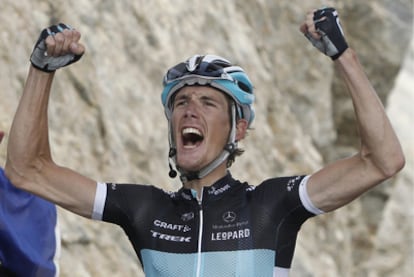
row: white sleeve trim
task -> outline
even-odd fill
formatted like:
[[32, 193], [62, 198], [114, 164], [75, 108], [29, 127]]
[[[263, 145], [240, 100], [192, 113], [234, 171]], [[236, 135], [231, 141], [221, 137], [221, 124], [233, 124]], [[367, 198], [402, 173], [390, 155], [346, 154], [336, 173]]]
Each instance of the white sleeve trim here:
[[285, 268], [279, 267], [276, 266], [275, 268], [274, 266], [273, 277], [288, 277], [289, 275], [290, 268], [289, 270], [289, 268]]
[[310, 198], [307, 191], [307, 183], [310, 176], [308, 174], [301, 182], [299, 188], [299, 195], [302, 203], [307, 210], [312, 213], [316, 215], [322, 214], [325, 212], [315, 207]]
[[98, 182], [97, 181], [96, 191], [93, 209], [92, 218], [92, 219], [97, 220], [102, 220], [104, 208], [106, 200], [107, 194], [107, 187], [106, 183]]

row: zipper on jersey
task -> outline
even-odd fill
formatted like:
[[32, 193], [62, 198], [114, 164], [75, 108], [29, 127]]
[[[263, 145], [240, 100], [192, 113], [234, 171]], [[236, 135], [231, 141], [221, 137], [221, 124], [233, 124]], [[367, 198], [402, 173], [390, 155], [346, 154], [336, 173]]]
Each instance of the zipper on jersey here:
[[197, 277], [201, 277], [201, 267], [202, 251], [201, 253], [202, 247], [203, 227], [203, 208], [202, 204], [203, 196], [203, 187], [200, 192], [200, 195], [196, 197], [198, 203], [199, 209], [199, 227], [198, 238], [197, 257], [197, 268], [196, 275]]

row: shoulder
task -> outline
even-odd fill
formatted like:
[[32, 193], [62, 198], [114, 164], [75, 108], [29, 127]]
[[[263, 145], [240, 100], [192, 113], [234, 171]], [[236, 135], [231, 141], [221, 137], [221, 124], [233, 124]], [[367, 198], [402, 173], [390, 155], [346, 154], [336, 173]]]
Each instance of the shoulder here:
[[98, 183], [98, 185], [103, 191], [100, 193], [99, 200], [95, 199], [93, 218], [119, 224], [121, 225], [128, 224], [130, 218], [136, 218], [138, 213], [141, 216], [149, 214], [160, 207], [160, 203], [166, 204], [167, 200], [172, 198], [171, 194], [159, 188], [152, 185], [136, 184], [108, 183]]
[[268, 205], [281, 207], [282, 206], [288, 210], [295, 209], [300, 206], [303, 206], [302, 198], [301, 193], [302, 195], [307, 179], [307, 175], [297, 175], [293, 176], [288, 176], [271, 178], [265, 180], [256, 187], [252, 192], [256, 197], [260, 198], [262, 203], [267, 203]]
[[135, 184], [113, 183], [104, 183], [106, 186], [107, 196], [112, 198], [129, 199], [133, 198], [135, 199], [139, 199], [142, 201], [148, 201], [155, 198], [166, 197], [172, 197], [175, 193], [166, 191], [156, 186], [148, 184]]
[[293, 191], [298, 190], [301, 183], [307, 175], [296, 175], [294, 176], [287, 176], [270, 178], [265, 180], [260, 184], [259, 183], [258, 188], [264, 189], [268, 189], [282, 191], [290, 192]]

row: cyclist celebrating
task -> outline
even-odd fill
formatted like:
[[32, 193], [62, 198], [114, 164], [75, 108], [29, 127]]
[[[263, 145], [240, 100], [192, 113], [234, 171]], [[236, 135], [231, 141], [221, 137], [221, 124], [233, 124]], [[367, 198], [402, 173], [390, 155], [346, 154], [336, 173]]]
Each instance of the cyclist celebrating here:
[[66, 168], [57, 166], [51, 158], [47, 125], [47, 105], [55, 70], [79, 60], [84, 52], [84, 47], [80, 42], [80, 33], [63, 24], [52, 26], [42, 32], [31, 57], [31, 67], [11, 131], [6, 172], [13, 182], [20, 187], [40, 195], [82, 216], [118, 224], [125, 230], [143, 266], [146, 276], [287, 276], [293, 256], [297, 234], [302, 224], [310, 217], [342, 207], [366, 191], [398, 172], [404, 166], [404, 157], [398, 140], [381, 103], [358, 61], [355, 51], [348, 47], [341, 28], [336, 10], [332, 8], [310, 11], [300, 29], [318, 50], [329, 56], [340, 70], [354, 104], [356, 118], [361, 137], [361, 147], [355, 155], [328, 165], [316, 172], [305, 175], [272, 178], [254, 186], [239, 181], [230, 174], [229, 167], [242, 150], [238, 148], [238, 142], [244, 138], [254, 119], [254, 96], [252, 83], [242, 68], [219, 56], [213, 55], [195, 55], [168, 70], [164, 78], [161, 98], [169, 125], [170, 161], [170, 177], [180, 174], [183, 186], [178, 192], [168, 193], [154, 186], [97, 182]]

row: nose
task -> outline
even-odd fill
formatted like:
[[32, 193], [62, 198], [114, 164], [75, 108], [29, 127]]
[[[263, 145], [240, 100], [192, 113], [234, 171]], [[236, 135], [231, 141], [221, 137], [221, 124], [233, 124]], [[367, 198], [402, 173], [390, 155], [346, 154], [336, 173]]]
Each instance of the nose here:
[[185, 112], [185, 117], [197, 117], [198, 113], [197, 112], [197, 106], [195, 102], [193, 101], [189, 101], [189, 102], [186, 107]]
[[189, 99], [187, 104], [185, 108], [185, 117], [197, 117], [198, 115], [198, 106], [195, 98], [193, 97]]

